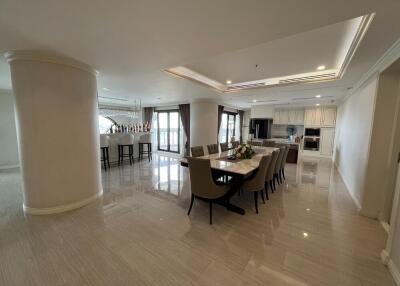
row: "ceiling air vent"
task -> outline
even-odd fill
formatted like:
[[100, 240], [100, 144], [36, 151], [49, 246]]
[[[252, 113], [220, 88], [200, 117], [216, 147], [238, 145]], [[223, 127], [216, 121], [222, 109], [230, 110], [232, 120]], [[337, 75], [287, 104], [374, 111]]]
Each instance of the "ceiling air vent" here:
[[301, 77], [296, 77], [283, 79], [279, 80], [279, 84], [288, 84], [297, 83], [314, 81], [331, 80], [336, 79], [336, 73], [328, 73], [324, 74], [320, 74], [307, 76]]

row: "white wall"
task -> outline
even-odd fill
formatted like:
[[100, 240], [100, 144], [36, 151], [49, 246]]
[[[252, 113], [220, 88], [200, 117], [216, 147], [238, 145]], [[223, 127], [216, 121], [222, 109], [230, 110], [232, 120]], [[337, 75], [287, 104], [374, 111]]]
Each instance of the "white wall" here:
[[273, 118], [275, 110], [273, 106], [269, 105], [255, 105], [251, 107], [251, 118]]
[[338, 107], [334, 157], [334, 161], [349, 191], [360, 209], [364, 196], [364, 184], [366, 176], [369, 152], [369, 148], [374, 114], [375, 98], [376, 100], [378, 79], [377, 76], [369, 80], [342, 103]]
[[218, 112], [218, 106], [216, 102], [206, 101], [195, 101], [191, 103], [190, 120], [191, 147], [196, 146], [203, 146], [206, 151], [206, 145], [210, 144], [217, 143], [217, 134]]
[[18, 149], [18, 145], [17, 140], [13, 98], [11, 92], [0, 91], [0, 147], [0, 169], [17, 166], [19, 164]]

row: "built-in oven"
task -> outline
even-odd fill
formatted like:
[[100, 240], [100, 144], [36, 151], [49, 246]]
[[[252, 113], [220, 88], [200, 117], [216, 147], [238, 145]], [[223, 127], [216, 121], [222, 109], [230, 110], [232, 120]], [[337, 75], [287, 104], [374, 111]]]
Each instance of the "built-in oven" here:
[[303, 149], [306, 150], [315, 151], [319, 151], [320, 145], [320, 138], [316, 137], [304, 137], [303, 145]]
[[320, 137], [320, 128], [305, 128], [305, 132], [304, 136], [309, 136]]

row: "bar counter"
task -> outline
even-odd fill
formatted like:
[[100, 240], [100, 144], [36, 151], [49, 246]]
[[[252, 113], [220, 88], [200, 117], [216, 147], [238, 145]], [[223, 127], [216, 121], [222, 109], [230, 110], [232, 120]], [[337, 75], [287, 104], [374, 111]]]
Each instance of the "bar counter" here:
[[[109, 156], [110, 164], [114, 165], [119, 163], [118, 162], [118, 146], [120, 138], [124, 135], [130, 133], [115, 133], [111, 134], [105, 134], [103, 135], [108, 135], [110, 138]], [[139, 159], [139, 145], [138, 143], [141, 135], [148, 134], [152, 132], [138, 132], [136, 133], [131, 133], [134, 137], [134, 139], [133, 156], [135, 160]], [[127, 147], [124, 151], [124, 152], [128, 152]]]

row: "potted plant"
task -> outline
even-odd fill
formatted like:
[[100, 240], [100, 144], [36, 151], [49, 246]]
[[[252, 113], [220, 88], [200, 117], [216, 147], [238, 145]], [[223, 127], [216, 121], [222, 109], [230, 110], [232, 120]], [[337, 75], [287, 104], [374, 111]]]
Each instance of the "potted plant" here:
[[255, 153], [250, 144], [241, 144], [236, 148], [234, 150], [234, 157], [237, 159], [251, 159], [253, 155]]

